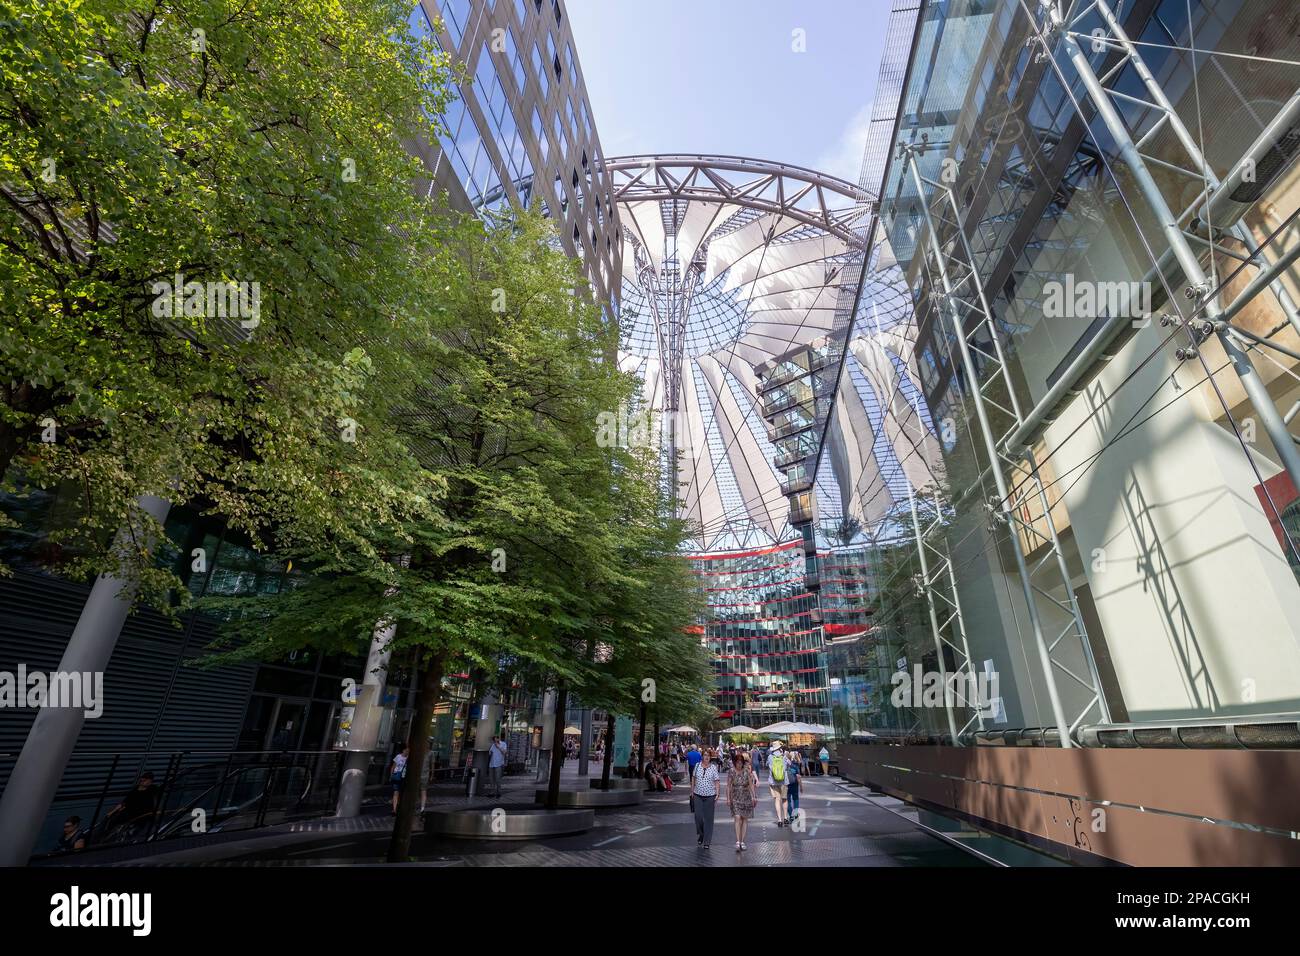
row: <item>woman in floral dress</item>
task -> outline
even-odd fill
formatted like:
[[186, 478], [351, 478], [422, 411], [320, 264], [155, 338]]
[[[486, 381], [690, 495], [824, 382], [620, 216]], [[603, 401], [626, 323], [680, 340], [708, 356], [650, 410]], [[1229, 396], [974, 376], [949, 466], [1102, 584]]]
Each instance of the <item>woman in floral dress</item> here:
[[745, 841], [749, 820], [755, 810], [757, 778], [750, 764], [748, 756], [743, 753], [738, 752], [733, 759], [733, 769], [728, 784], [728, 798], [736, 833], [736, 850], [741, 851], [748, 849]]

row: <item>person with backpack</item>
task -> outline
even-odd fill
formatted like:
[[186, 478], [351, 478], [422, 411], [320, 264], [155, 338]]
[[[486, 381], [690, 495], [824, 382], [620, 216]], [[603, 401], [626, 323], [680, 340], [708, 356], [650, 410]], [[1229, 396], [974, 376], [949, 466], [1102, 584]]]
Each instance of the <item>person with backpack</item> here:
[[800, 783], [804, 768], [800, 753], [793, 749], [787, 753], [785, 770], [787, 779], [787, 818], [792, 822], [796, 817], [799, 807]]
[[784, 827], [788, 824], [787, 811], [787, 787], [786, 760], [782, 747], [781, 741], [777, 740], [772, 743], [769, 751], [767, 764], [769, 793], [773, 799], [776, 810], [778, 827]]

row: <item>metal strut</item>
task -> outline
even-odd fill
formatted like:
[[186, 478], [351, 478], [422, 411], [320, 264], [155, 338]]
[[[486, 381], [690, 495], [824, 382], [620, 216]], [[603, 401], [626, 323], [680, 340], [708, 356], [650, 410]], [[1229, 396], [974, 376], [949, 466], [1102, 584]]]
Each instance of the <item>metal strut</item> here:
[[[926, 240], [936, 264], [944, 299], [942, 310], [949, 318], [997, 491], [996, 511], [1010, 530], [1010, 539], [1051, 706], [1063, 748], [1073, 746], [1076, 731], [1095, 708], [1104, 723], [1109, 717], [1093, 654], [1071, 584], [1067, 564], [1052, 517], [1051, 508], [1031, 451], [1022, 457], [1010, 454], [1007, 441], [1022, 427], [1024, 420], [980, 277], [966, 236], [964, 219], [950, 186], [922, 177], [915, 157], [925, 148], [903, 143], [901, 148], [918, 193], [926, 227]], [[928, 185], [945, 197], [955, 219], [954, 231], [966, 258], [959, 276], [953, 279], [926, 197]], [[1067, 715], [1056, 678], [1058, 671], [1083, 688], [1088, 698], [1072, 719]], [[1037, 603], [1041, 597], [1069, 618], [1065, 627], [1048, 640]], [[990, 344], [986, 348], [972, 342], [964, 318], [975, 312], [983, 318], [974, 327], [986, 329]], [[1034, 580], [1043, 570], [1055, 571], [1053, 582], [1063, 588], [1067, 600], [1063, 602]], [[1004, 435], [995, 434], [986, 409], [989, 404], [1014, 422]], [[1087, 667], [1082, 675], [1063, 661], [1064, 651], [1076, 647]], [[1004, 464], [1028, 473], [1013, 492], [1008, 486], [1003, 470]], [[981, 384], [972, 353], [976, 353], [996, 371]], [[999, 379], [1004, 387], [1006, 406], [987, 395], [988, 386]], [[1025, 541], [1039, 542], [1030, 549], [1046, 551], [1030, 568], [1021, 535]], [[1036, 501], [1044, 528], [1020, 515], [1022, 509], [1034, 512]], [[959, 288], [969, 286], [970, 292], [965, 300], [958, 295]]]
[[[1116, 94], [1106, 88], [1078, 43], [1057, 2], [1044, 0], [1049, 30], [1054, 32], [1143, 196], [1158, 221], [1164, 237], [1187, 282], [1189, 298], [1204, 309], [1205, 318], [1216, 335], [1291, 480], [1300, 488], [1300, 451], [1246, 351], [1237, 343], [1238, 334], [1229, 321], [1239, 306], [1235, 302], [1226, 314], [1221, 308], [1216, 295], [1206, 295], [1211, 286], [1181, 222], [1205, 197], [1213, 195], [1216, 182], [1203, 157], [1106, 1], [1097, 0], [1089, 6], [1098, 11], [1119, 48], [1123, 50], [1156, 102], [1139, 101], [1161, 112], [1206, 182], [1204, 193], [1179, 217], [1172, 212], [1148, 166], [1149, 158], [1141, 152], [1111, 99]], [[1279, 284], [1280, 263], [1269, 263], [1257, 248], [1250, 255], [1265, 267], [1257, 278], [1264, 281], [1250, 284], [1255, 292], [1266, 285], [1275, 292], [1289, 321], [1300, 331], [1300, 320], [1293, 318], [1296, 306]], [[1072, 85], [1051, 54], [1053, 47], [1026, 6], [1033, 31], [1062, 83], [1068, 88]], [[1247, 236], [1247, 249], [1254, 242]]]
[[949, 687], [943, 646], [933, 593], [930, 584], [930, 576], [925, 548], [922, 544], [922, 533], [914, 496], [910, 481], [905, 480], [912, 523], [916, 541], [921, 573], [920, 587], [926, 600], [930, 624], [937, 656], [937, 661], [949, 729], [954, 745], [959, 745], [959, 736], [952, 697]]
[[[992, 702], [968, 697], [968, 692], [980, 686], [969, 646], [956, 585], [956, 577], [950, 555], [936, 543], [943, 539], [943, 512], [936, 486], [933, 495], [934, 515], [924, 522], [909, 480], [907, 487], [910, 511], [921, 571], [920, 585], [926, 598], [944, 692], [949, 726], [954, 745], [961, 747], [963, 736], [973, 728], [984, 730], [985, 709]], [[970, 711], [970, 715], [959, 728], [953, 704], [948, 693], [948, 677], [944, 655], [945, 644], [954, 653], [955, 688], [965, 688], [958, 698], [959, 703]], [[922, 419], [917, 411], [918, 426]]]

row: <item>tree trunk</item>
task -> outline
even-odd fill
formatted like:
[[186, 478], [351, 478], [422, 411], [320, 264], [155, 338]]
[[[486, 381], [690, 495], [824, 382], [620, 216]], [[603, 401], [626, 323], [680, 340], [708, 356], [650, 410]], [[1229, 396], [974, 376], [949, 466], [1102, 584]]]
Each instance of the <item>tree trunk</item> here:
[[608, 790], [610, 785], [614, 743], [616, 717], [611, 710], [607, 714], [607, 724], [602, 775], [602, 789]]
[[660, 726], [659, 711], [656, 703], [654, 714], [654, 742], [653, 757], [657, 760], [659, 756]]
[[473, 752], [469, 749], [472, 711], [477, 697], [477, 682], [475, 678], [475, 672], [472, 668], [469, 675], [469, 696], [467, 701], [465, 722], [462, 734], [462, 749], [459, 758], [467, 776], [472, 763]]
[[550, 776], [547, 789], [546, 810], [557, 810], [561, 771], [564, 758], [563, 739], [564, 723], [567, 706], [567, 687], [561, 684], [558, 690], [552, 743]]
[[403, 781], [387, 857], [387, 862], [405, 862], [409, 859], [412, 825], [424, 783], [425, 763], [428, 752], [428, 737], [435, 709], [439, 701], [446, 653], [440, 651], [433, 654], [423, 669], [408, 740], [409, 752], [406, 775]]

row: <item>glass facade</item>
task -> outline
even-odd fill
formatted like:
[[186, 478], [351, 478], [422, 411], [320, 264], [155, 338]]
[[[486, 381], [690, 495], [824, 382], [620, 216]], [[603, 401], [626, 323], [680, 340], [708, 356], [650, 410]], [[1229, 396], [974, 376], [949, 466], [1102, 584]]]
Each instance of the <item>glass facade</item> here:
[[[617, 314], [622, 251], [617, 213], [611, 199], [611, 184], [601, 168], [601, 151], [562, 5], [492, 0], [424, 0], [415, 4], [408, 21], [413, 32], [430, 37], [468, 71], [457, 98], [448, 106], [437, 146], [418, 150], [431, 170], [433, 188], [447, 190], [453, 204], [465, 209], [488, 210], [539, 203], [555, 221], [559, 243], [567, 252], [583, 261], [596, 298]], [[568, 51], [564, 62], [558, 54], [559, 48]]]
[[[1251, 248], [1273, 261], [1296, 247], [1300, 178], [1293, 166], [1296, 120], [1286, 112], [1300, 82], [1294, 3], [1187, 0], [1111, 5], [1173, 111], [1166, 113], [1094, 4], [1075, 3], [1071, 29], [1119, 124], [1109, 124], [1060, 38], [1043, 30], [1015, 0], [951, 0], [923, 5], [892, 141], [868, 148], [868, 157], [889, 154], [881, 194], [879, 285], [862, 294], [836, 412], [870, 427], [833, 430], [816, 479], [823, 534], [837, 521], [855, 521], [870, 556], [866, 590], [872, 625], [859, 643], [830, 653], [837, 723], [850, 731], [946, 736], [953, 726], [944, 707], [890, 707], [888, 678], [903, 670], [997, 674], [998, 701], [981, 717], [958, 703], [954, 725], [970, 734], [1069, 725], [1072, 735], [1117, 724], [1260, 719], [1300, 711], [1300, 589], [1296, 580], [1295, 483], [1265, 424], [1265, 413], [1280, 419], [1300, 401], [1297, 360], [1286, 352], [1240, 339], [1275, 408], [1252, 401], [1219, 337], [1197, 327], [1212, 300], [1227, 309], [1256, 273]], [[1295, 351], [1297, 272], [1293, 267], [1270, 289], [1232, 305], [1234, 326]], [[1181, 267], [1144, 174], [1176, 220], [1206, 283], [1202, 288]], [[845, 481], [864, 442], [873, 445], [880, 472], [862, 488]], [[1230, 179], [1254, 149], [1249, 181]], [[1045, 670], [1037, 634], [1052, 659]]]

